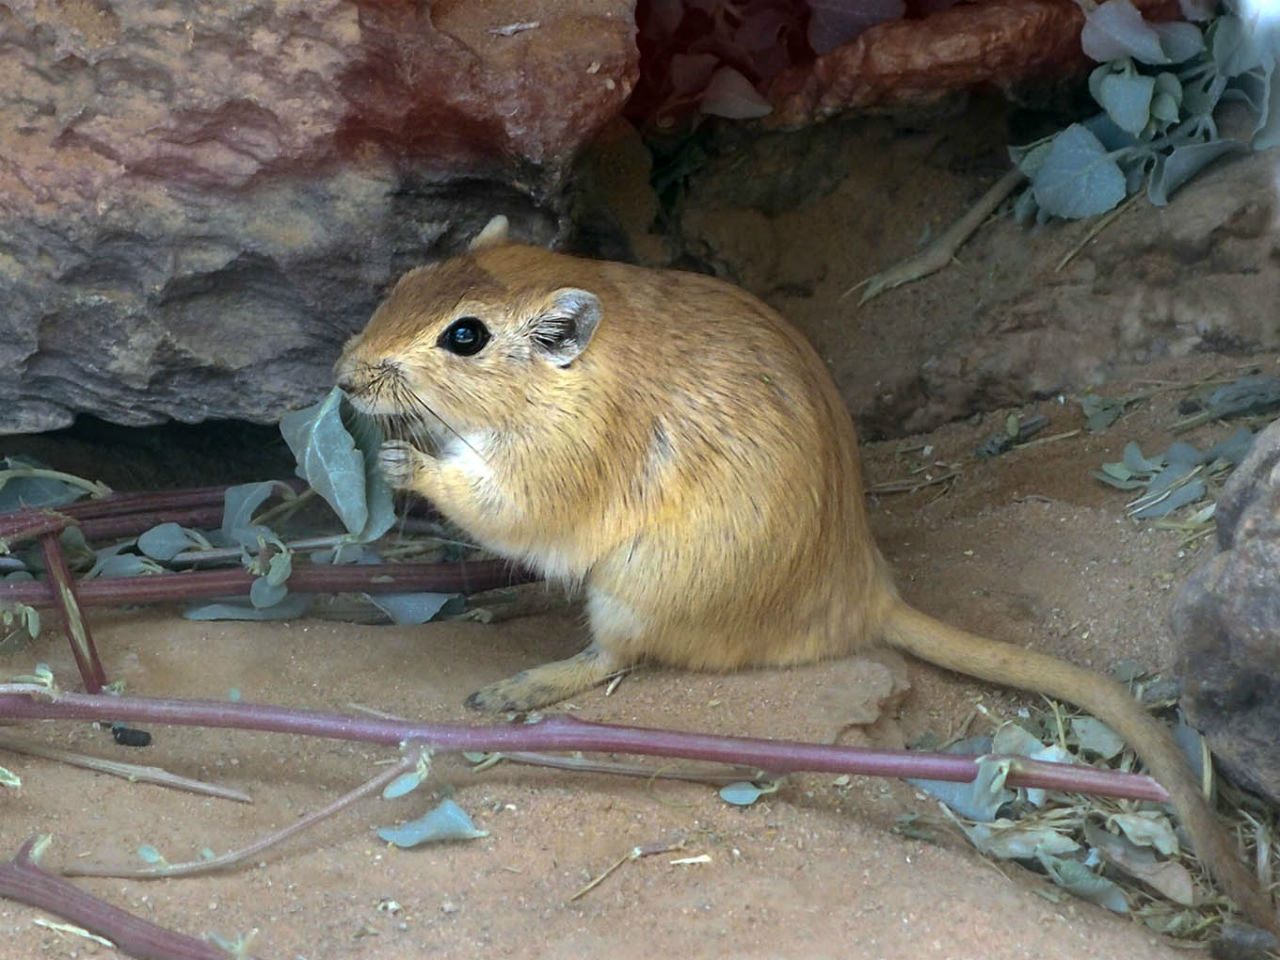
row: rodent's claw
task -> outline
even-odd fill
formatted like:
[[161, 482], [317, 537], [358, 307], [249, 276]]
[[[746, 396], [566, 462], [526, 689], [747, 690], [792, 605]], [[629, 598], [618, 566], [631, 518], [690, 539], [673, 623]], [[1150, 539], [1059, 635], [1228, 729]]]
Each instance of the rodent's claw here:
[[411, 444], [401, 440], [390, 440], [383, 443], [379, 449], [378, 460], [379, 467], [388, 484], [395, 489], [407, 489], [412, 488], [420, 454]]

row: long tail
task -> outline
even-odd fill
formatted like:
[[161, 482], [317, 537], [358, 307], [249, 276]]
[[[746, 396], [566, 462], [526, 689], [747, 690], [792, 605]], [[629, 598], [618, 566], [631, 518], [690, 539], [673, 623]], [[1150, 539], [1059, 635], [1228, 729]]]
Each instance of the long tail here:
[[973, 635], [934, 619], [899, 601], [891, 610], [882, 628], [884, 641], [916, 657], [975, 678], [1040, 693], [1078, 705], [1104, 721], [1135, 750], [1151, 774], [1170, 794], [1172, 805], [1191, 838], [1196, 855], [1252, 924], [1280, 933], [1275, 906], [1242, 865], [1236, 846], [1216, 819], [1178, 746], [1166, 726], [1150, 716], [1122, 686], [1096, 673], [1043, 654]]

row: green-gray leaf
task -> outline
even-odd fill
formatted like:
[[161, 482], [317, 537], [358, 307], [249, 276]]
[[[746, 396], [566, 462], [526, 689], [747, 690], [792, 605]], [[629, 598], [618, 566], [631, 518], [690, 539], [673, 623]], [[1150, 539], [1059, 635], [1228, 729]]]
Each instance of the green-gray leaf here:
[[[55, 478], [7, 475], [0, 478], [0, 514], [26, 507], [58, 507], [75, 501], [88, 494], [85, 489]], [[39, 462], [20, 455], [0, 459], [0, 471], [14, 470], [18, 471], [45, 468]]]
[[1202, 117], [1212, 114], [1227, 87], [1228, 78], [1211, 71], [1203, 75], [1187, 79], [1184, 85], [1182, 106], [1189, 117]]
[[1125, 445], [1123, 453], [1123, 465], [1134, 473], [1145, 473], [1150, 474], [1159, 471], [1162, 467], [1164, 462], [1163, 458], [1149, 459], [1143, 455], [1140, 448], [1136, 442], [1131, 441]]
[[186, 550], [207, 548], [209, 544], [203, 536], [176, 523], [167, 522], [159, 524], [144, 532], [138, 537], [137, 546], [145, 555], [159, 561], [168, 562], [176, 555]]
[[754, 803], [766, 790], [749, 782], [735, 782], [722, 787], [719, 792], [722, 799], [731, 804], [742, 806], [748, 806]]
[[384, 788], [382, 795], [384, 799], [396, 799], [414, 791], [425, 779], [425, 770], [421, 769], [408, 770], [396, 778]]
[[1149, 519], [1163, 517], [1186, 505], [1197, 502], [1205, 495], [1206, 489], [1204, 484], [1200, 479], [1195, 479], [1175, 489], [1165, 497], [1152, 504], [1143, 506], [1133, 511], [1131, 515], [1137, 519]]
[[1269, 73], [1257, 124], [1252, 136], [1251, 145], [1256, 152], [1280, 145], [1280, 71], [1273, 68]]
[[1166, 205], [1172, 193], [1207, 165], [1225, 155], [1246, 150], [1248, 146], [1239, 140], [1223, 139], [1177, 147], [1171, 153], [1157, 157], [1148, 188], [1148, 198], [1156, 206]]
[[395, 624], [402, 625], [426, 623], [432, 619], [458, 594], [424, 593], [384, 594], [366, 594], [368, 600], [390, 618]]
[[1006, 820], [998, 820], [993, 823], [959, 824], [962, 830], [978, 850], [985, 854], [1001, 859], [1034, 859], [1038, 853], [1057, 854], [1071, 853], [1079, 849], [1079, 844], [1051, 827]]
[[1151, 115], [1152, 98], [1155, 90], [1155, 78], [1138, 74], [1112, 73], [1100, 79], [1098, 94], [1099, 101], [1113, 121], [1123, 130], [1136, 136], [1146, 127]]
[[[974, 780], [967, 782], [942, 781], [908, 778], [909, 782], [935, 797], [967, 819], [984, 822], [994, 821], [1000, 807], [1014, 799], [1015, 794], [1004, 786], [1011, 764], [1010, 760], [983, 759], [977, 763], [978, 770]], [[953, 753], [964, 753], [963, 749], [957, 751], [958, 743], [946, 752]]]
[[163, 569], [152, 559], [135, 554], [118, 552], [128, 545], [123, 544], [101, 549], [98, 553], [98, 558], [94, 565], [85, 575], [85, 579], [133, 577], [163, 573]]
[[349, 532], [358, 535], [364, 530], [369, 517], [366, 495], [366, 467], [364, 458], [344, 424], [341, 415], [342, 392], [336, 386], [322, 401], [310, 407], [287, 414], [280, 422], [280, 429], [297, 462], [297, 472], [333, 509]]
[[148, 845], [141, 845], [137, 851], [139, 856], [145, 863], [153, 865], [161, 865], [167, 862], [163, 856], [154, 846]]
[[1184, 21], [1172, 21], [1152, 25], [1169, 64], [1180, 64], [1190, 59], [1205, 49], [1204, 39], [1200, 28]]
[[252, 583], [249, 596], [251, 604], [259, 610], [273, 607], [280, 603], [288, 594], [288, 587], [283, 583], [273, 584], [267, 576], [257, 577]]
[[276, 485], [274, 481], [261, 481], [227, 487], [224, 496], [224, 511], [220, 533], [224, 545], [250, 547], [255, 545], [259, 536], [268, 532], [263, 528], [252, 525], [251, 520], [260, 505], [272, 494]]
[[1224, 14], [1214, 20], [1208, 29], [1209, 45], [1213, 60], [1219, 74], [1228, 78], [1237, 76], [1262, 65], [1262, 54], [1254, 36], [1254, 30], [1239, 17], [1232, 14]]
[[401, 848], [407, 848], [426, 843], [480, 838], [488, 836], [488, 831], [477, 829], [465, 811], [452, 800], [447, 799], [442, 801], [438, 807], [419, 818], [396, 827], [378, 829], [379, 838]]
[[1167, 63], [1168, 59], [1156, 32], [1129, 0], [1108, 0], [1087, 13], [1081, 36], [1081, 44], [1086, 55], [1097, 62], [1107, 62], [1130, 56], [1144, 63], [1156, 64]]
[[1115, 207], [1125, 197], [1125, 176], [1113, 158], [1105, 151], [1097, 137], [1081, 124], [1073, 124], [1055, 138], [1049, 154], [1032, 183], [1036, 201], [1042, 209], [1051, 215], [1075, 219], [1101, 214]]
[[190, 605], [183, 612], [183, 618], [197, 621], [224, 620], [263, 621], [294, 619], [303, 615], [310, 605], [311, 597], [301, 594], [289, 594], [285, 599], [273, 605], [260, 608], [254, 606], [250, 601], [237, 598], [210, 603]]
[[344, 422], [364, 460], [366, 496], [368, 515], [365, 525], [358, 533], [357, 539], [362, 542], [368, 542], [378, 539], [392, 527], [396, 521], [393, 491], [386, 481], [378, 464], [378, 455], [384, 436], [373, 419], [358, 412], [347, 405]]

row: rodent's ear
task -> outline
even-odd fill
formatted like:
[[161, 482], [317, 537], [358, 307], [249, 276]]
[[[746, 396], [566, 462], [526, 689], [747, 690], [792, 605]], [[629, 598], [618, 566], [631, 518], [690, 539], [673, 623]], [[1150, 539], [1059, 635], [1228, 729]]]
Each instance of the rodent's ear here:
[[506, 216], [500, 214], [493, 217], [483, 229], [470, 241], [469, 250], [473, 251], [492, 246], [499, 246], [509, 242], [509, 222]]
[[530, 335], [536, 348], [557, 366], [566, 367], [581, 354], [590, 341], [602, 317], [602, 307], [598, 298], [590, 292], [577, 288], [561, 288], [553, 293], [542, 313], [534, 319]]

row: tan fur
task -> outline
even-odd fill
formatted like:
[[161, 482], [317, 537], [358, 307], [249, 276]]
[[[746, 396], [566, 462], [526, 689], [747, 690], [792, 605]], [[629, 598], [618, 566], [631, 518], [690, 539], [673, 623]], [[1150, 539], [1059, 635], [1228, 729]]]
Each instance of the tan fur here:
[[[1065, 662], [963, 633], [901, 603], [868, 527], [853, 424], [821, 359], [789, 322], [751, 295], [707, 276], [582, 260], [505, 242], [505, 230], [491, 225], [468, 254], [408, 273], [344, 352], [337, 377], [358, 407], [409, 424], [412, 436], [385, 444], [381, 459], [391, 483], [426, 497], [481, 543], [554, 579], [585, 585], [592, 643], [581, 655], [528, 671], [475, 692], [467, 703], [485, 710], [531, 709], [569, 696], [642, 659], [708, 671], [800, 663], [847, 654], [880, 639], [938, 665], [980, 678], [1060, 697], [1092, 711], [1126, 738], [1169, 791], [1201, 857], [1254, 921], [1275, 923], [1274, 912], [1239, 863], [1234, 846], [1214, 820], [1171, 737], [1119, 685]], [[530, 337], [540, 322], [585, 291], [599, 304], [601, 318], [584, 350], [564, 367], [547, 361]], [[476, 356], [460, 357], [436, 345], [443, 329], [463, 315], [483, 319], [494, 339]], [[408, 389], [440, 419], [405, 406]]]

